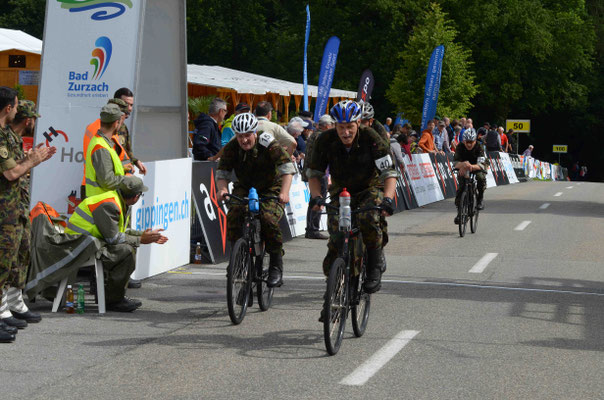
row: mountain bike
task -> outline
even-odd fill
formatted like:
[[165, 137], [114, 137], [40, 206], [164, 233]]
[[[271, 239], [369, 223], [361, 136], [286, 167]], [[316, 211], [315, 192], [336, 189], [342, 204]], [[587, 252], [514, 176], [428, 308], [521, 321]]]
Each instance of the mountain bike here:
[[[336, 355], [342, 343], [348, 313], [352, 310], [352, 324], [354, 335], [360, 338], [364, 333], [368, 323], [371, 301], [371, 295], [363, 290], [363, 284], [366, 278], [366, 269], [367, 255], [360, 230], [357, 225], [356, 218], [352, 218], [351, 230], [342, 232], [342, 236], [337, 245], [339, 249], [338, 256], [331, 266], [327, 282], [327, 286], [322, 314], [323, 318], [324, 338], [327, 351], [330, 355]], [[351, 212], [351, 216], [368, 211], [383, 210], [378, 206], [358, 208]], [[337, 207], [324, 204], [328, 209], [339, 211]], [[332, 215], [338, 215], [338, 212], [327, 212]]]
[[[247, 197], [243, 198], [231, 194], [225, 196], [229, 202], [235, 202], [246, 205], [246, 213], [243, 228], [243, 235], [233, 245], [227, 270], [227, 301], [229, 316], [233, 324], [237, 325], [243, 321], [248, 307], [253, 305], [253, 290], [255, 286], [260, 309], [264, 311], [268, 310], [272, 303], [274, 288], [267, 287], [268, 267], [264, 261], [266, 254], [261, 236], [260, 212], [251, 212], [247, 205], [249, 200]], [[258, 201], [278, 200], [278, 197], [262, 197]]]
[[[458, 214], [459, 220], [458, 225], [460, 237], [464, 237], [467, 227], [467, 223], [470, 222], [471, 233], [475, 233], [477, 229], [479, 211], [477, 207], [477, 188], [476, 171], [471, 171], [468, 178], [463, 178], [464, 181], [461, 194], [459, 199], [458, 210]], [[485, 172], [482, 169], [478, 171]], [[458, 179], [461, 185], [461, 179]], [[459, 171], [459, 168], [454, 170]]]

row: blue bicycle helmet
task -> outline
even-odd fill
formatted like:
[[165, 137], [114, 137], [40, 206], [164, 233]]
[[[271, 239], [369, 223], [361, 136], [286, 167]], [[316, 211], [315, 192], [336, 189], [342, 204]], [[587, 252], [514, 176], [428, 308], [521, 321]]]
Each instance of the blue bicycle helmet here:
[[352, 122], [360, 120], [362, 113], [362, 108], [357, 102], [350, 100], [344, 100], [339, 102], [330, 109], [330, 115], [335, 119], [336, 123], [345, 123]]

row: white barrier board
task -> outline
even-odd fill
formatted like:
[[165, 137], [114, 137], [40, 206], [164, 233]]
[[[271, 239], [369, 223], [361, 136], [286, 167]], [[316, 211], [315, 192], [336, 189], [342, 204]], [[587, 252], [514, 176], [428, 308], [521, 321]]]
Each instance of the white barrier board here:
[[504, 170], [509, 180], [510, 184], [519, 183], [519, 181], [517, 177], [515, 172], [514, 167], [508, 153], [500, 152], [500, 156]]
[[413, 154], [411, 159], [404, 157], [405, 168], [407, 169], [410, 178], [411, 186], [415, 194], [419, 206], [445, 199], [438, 183], [432, 163], [429, 154]]

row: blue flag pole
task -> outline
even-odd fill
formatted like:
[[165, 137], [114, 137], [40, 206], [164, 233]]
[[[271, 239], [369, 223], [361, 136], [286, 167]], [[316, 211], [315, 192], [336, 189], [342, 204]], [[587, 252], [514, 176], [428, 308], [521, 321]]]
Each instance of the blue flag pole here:
[[318, 91], [314, 114], [314, 121], [318, 121], [325, 111], [327, 107], [329, 99], [329, 94], [333, 80], [339, 48], [340, 40], [336, 36], [332, 36], [328, 41], [325, 47], [323, 56], [318, 85]]
[[428, 67], [425, 85], [425, 92], [422, 113], [421, 130], [423, 131], [427, 126], [428, 121], [434, 118], [436, 112], [442, 69], [442, 63], [444, 55], [444, 46], [440, 45], [433, 50]]
[[306, 8], [307, 17], [306, 24], [305, 40], [304, 51], [304, 55], [303, 78], [303, 94], [304, 100], [303, 107], [304, 111], [309, 111], [308, 96], [308, 88], [307, 65], [307, 48], [309, 39], [310, 29], [310, 14], [309, 5], [307, 5]]

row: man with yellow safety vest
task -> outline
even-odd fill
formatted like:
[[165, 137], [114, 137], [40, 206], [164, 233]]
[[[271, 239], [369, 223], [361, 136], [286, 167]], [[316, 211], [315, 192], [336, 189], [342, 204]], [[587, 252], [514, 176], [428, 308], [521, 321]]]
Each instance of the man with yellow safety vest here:
[[128, 229], [128, 209], [137, 202], [144, 192], [148, 190], [139, 177], [129, 176], [122, 179], [117, 189], [94, 195], [80, 203], [68, 221], [65, 234], [90, 235], [103, 241], [107, 244], [102, 253], [101, 259], [106, 277], [105, 282], [105, 287], [107, 310], [119, 312], [132, 312], [143, 304], [139, 301], [125, 296], [127, 282], [131, 274], [135, 270], [136, 249], [141, 244], [157, 243], [162, 245], [169, 239], [160, 233], [163, 229], [140, 231]]

